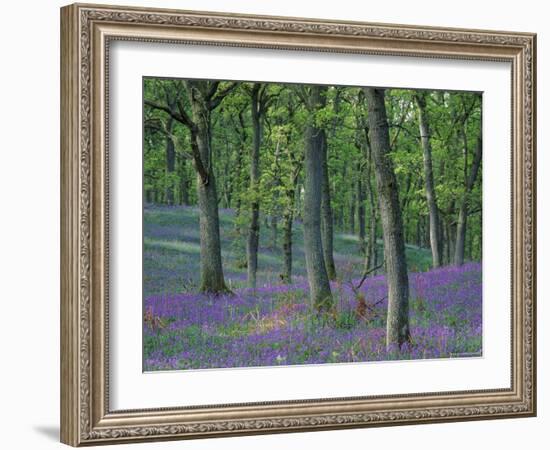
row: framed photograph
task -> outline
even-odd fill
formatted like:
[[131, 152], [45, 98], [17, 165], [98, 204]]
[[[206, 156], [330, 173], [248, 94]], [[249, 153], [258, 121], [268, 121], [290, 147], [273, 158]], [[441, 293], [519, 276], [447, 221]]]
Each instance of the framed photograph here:
[[532, 416], [536, 415], [536, 277], [535, 146], [536, 35], [529, 33], [443, 28], [76, 4], [61, 8], [61, 441], [72, 446], [98, 444]]

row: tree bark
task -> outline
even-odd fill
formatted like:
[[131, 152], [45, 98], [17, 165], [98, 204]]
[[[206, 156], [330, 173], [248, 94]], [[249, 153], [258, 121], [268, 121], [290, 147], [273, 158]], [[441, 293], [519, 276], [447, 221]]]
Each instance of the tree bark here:
[[270, 247], [273, 251], [277, 248], [278, 228], [278, 219], [277, 214], [273, 213], [270, 218], [271, 239], [271, 243]]
[[[244, 109], [239, 112], [238, 117], [239, 121], [239, 125], [235, 126], [235, 130], [239, 136], [240, 143], [237, 150], [235, 169], [232, 171], [233, 181], [235, 188], [240, 190], [240, 180], [243, 167], [243, 157], [246, 151], [247, 134], [246, 131], [244, 115]], [[234, 229], [236, 234], [240, 239], [243, 235], [240, 218], [242, 213], [242, 195], [236, 195], [235, 208], [235, 215], [236, 219], [234, 222]]]
[[200, 235], [200, 269], [201, 275], [200, 292], [219, 294], [228, 290], [225, 284], [222, 265], [218, 209], [218, 202], [214, 172], [211, 162], [211, 112], [201, 82], [192, 82], [188, 81], [188, 91], [193, 117], [194, 126], [192, 132], [192, 144], [194, 148], [194, 163], [197, 173], [197, 188], [199, 211]]
[[447, 265], [450, 258], [450, 224], [445, 220], [442, 225], [441, 234], [441, 239], [443, 243], [443, 250], [441, 254], [441, 261], [442, 265]]
[[283, 271], [281, 275], [281, 278], [284, 283], [291, 283], [292, 277], [292, 236], [293, 214], [292, 208], [290, 208], [284, 213], [283, 220]]
[[430, 132], [426, 109], [426, 99], [424, 93], [417, 93], [415, 97], [418, 108], [419, 123], [421, 142], [423, 153], [423, 158], [426, 198], [428, 206], [430, 225], [429, 229], [430, 235], [430, 243], [432, 254], [433, 267], [436, 268], [441, 265], [441, 237], [437, 201], [433, 178], [432, 155], [432, 150], [430, 140]]
[[367, 191], [367, 196], [369, 204], [369, 230], [367, 252], [366, 259], [367, 257], [367, 267], [376, 267], [378, 264], [378, 257], [376, 237], [377, 227], [377, 204], [375, 197], [374, 189], [371, 183], [372, 173], [372, 154], [368, 140], [368, 130], [365, 130], [365, 140], [367, 141], [365, 145], [365, 156], [367, 164], [367, 167], [365, 183]]
[[410, 229], [410, 218], [408, 212], [408, 206], [410, 202], [411, 198], [410, 192], [412, 185], [412, 178], [410, 172], [406, 178], [405, 185], [405, 189], [403, 197], [401, 199], [401, 208], [403, 221], [404, 237], [404, 242], [409, 242], [411, 232]]
[[350, 189], [351, 193], [350, 197], [349, 210], [349, 232], [351, 235], [355, 234], [356, 226], [355, 227], [356, 207], [356, 193], [352, 185]]
[[296, 196], [295, 201], [296, 201], [295, 218], [299, 220], [303, 220], [303, 216], [302, 212], [303, 208], [302, 201], [302, 196], [303, 188], [302, 183], [298, 182], [298, 184], [296, 188]]
[[[304, 245], [311, 302], [318, 312], [326, 312], [332, 309], [333, 303], [332, 295], [324, 258], [321, 231], [321, 208], [322, 186], [323, 179], [322, 168], [324, 137], [321, 129], [310, 119], [305, 128], [305, 141], [304, 164], [305, 170], [303, 215], [304, 237]], [[312, 115], [322, 107], [322, 96], [327, 88], [319, 86], [311, 86], [308, 98], [308, 107]]]
[[462, 265], [464, 262], [464, 254], [466, 234], [468, 211], [468, 197], [475, 183], [482, 159], [482, 141], [480, 136], [477, 141], [474, 158], [468, 179], [465, 181], [464, 194], [461, 200], [457, 222], [456, 241], [455, 247], [454, 262], [455, 265]]
[[399, 348], [406, 342], [410, 341], [409, 320], [409, 287], [402, 221], [398, 192], [398, 187], [392, 160], [389, 155], [390, 147], [387, 117], [383, 89], [364, 88], [368, 111], [368, 121], [370, 133], [370, 143], [375, 167], [375, 171], [384, 239], [384, 250], [388, 288], [388, 304], [386, 346], [388, 350]]
[[262, 126], [262, 110], [260, 96], [261, 85], [256, 83], [252, 88], [251, 101], [252, 131], [252, 145], [250, 159], [250, 192], [252, 199], [251, 203], [250, 220], [247, 239], [247, 283], [249, 288], [256, 288], [256, 283], [258, 259], [259, 235], [260, 231], [259, 216], [259, 197], [258, 193], [259, 185], [259, 159], [261, 142]]
[[[233, 187], [233, 181], [230, 164], [227, 163], [223, 165], [222, 174], [223, 172], [223, 182], [221, 183], [223, 191], [222, 192], [222, 197], [224, 201], [224, 208], [231, 208], [232, 203]], [[230, 161], [232, 151], [232, 147], [229, 139], [227, 133], [227, 124], [224, 123], [223, 126], [224, 130], [225, 152], [224, 157], [224, 161]]]
[[290, 182], [288, 186], [285, 190], [286, 202], [283, 212], [283, 271], [281, 275], [281, 280], [285, 283], [291, 283], [292, 279], [292, 265], [293, 261], [292, 250], [292, 235], [294, 216], [294, 207], [301, 163], [295, 160], [294, 162], [296, 165], [293, 169], [290, 176]]
[[369, 232], [367, 254], [367, 267], [376, 267], [378, 264], [378, 257], [376, 237], [377, 227], [377, 218], [376, 203], [374, 199], [374, 195], [372, 187], [369, 180], [367, 186], [369, 190], [369, 205], [370, 209], [369, 226]]
[[330, 280], [336, 280], [336, 270], [333, 255], [333, 242], [334, 234], [333, 213], [332, 211], [329, 178], [328, 169], [328, 146], [325, 131], [319, 128], [319, 140], [322, 147], [322, 178], [321, 201], [321, 223], [322, 239], [323, 253], [327, 274]]
[[210, 293], [219, 293], [227, 291], [224, 279], [222, 266], [220, 236], [219, 231], [219, 222], [216, 187], [214, 181], [214, 176], [212, 172], [206, 185], [203, 183], [199, 175], [197, 177], [200, 230], [200, 257], [201, 276], [200, 291]]
[[[334, 215], [331, 200], [331, 192], [328, 165], [328, 139], [327, 134], [324, 129], [321, 129], [323, 144], [322, 169], [322, 187], [321, 210], [322, 223], [321, 224], [323, 251], [327, 274], [330, 280], [335, 280], [337, 276], [333, 254], [334, 228]], [[334, 112], [337, 114], [339, 110], [340, 100], [340, 91], [337, 91], [334, 100]], [[330, 132], [333, 137], [337, 129], [337, 117], [335, 114]], [[321, 98], [321, 105], [326, 107], [326, 97]]]
[[183, 205], [190, 205], [189, 192], [189, 180], [187, 179], [186, 166], [186, 158], [182, 156], [179, 160], [180, 187], [180, 203]]
[[356, 182], [357, 211], [358, 235], [360, 251], [363, 255], [366, 255], [366, 244], [365, 240], [366, 234], [365, 211], [365, 195], [362, 178], [363, 178], [362, 168], [360, 162], [357, 165], [357, 170], [358, 176]]
[[175, 188], [172, 177], [175, 171], [175, 164], [176, 158], [175, 147], [174, 142], [172, 138], [173, 120], [170, 116], [166, 123], [166, 169], [167, 183], [165, 187], [165, 200], [168, 205], [175, 205], [174, 196], [174, 188]]

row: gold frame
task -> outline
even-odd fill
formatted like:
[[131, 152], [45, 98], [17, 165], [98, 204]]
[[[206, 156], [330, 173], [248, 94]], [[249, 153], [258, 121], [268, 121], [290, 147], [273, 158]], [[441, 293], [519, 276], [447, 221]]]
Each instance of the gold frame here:
[[[536, 34], [379, 24], [231, 14], [75, 4], [61, 8], [61, 441], [74, 446], [152, 440], [222, 436], [481, 419], [530, 416], [536, 415], [536, 289], [535, 130]], [[512, 300], [512, 345], [511, 366], [512, 382], [509, 389], [312, 400], [149, 410], [110, 411], [108, 394], [108, 297], [108, 263], [107, 131], [107, 69], [109, 41], [126, 40], [212, 44], [216, 45], [443, 58], [507, 61], [512, 65]]]

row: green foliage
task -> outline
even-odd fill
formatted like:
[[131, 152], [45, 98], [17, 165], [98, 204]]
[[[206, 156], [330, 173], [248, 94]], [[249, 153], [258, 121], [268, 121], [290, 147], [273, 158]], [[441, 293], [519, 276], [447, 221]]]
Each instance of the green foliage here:
[[342, 329], [351, 330], [357, 326], [359, 320], [355, 311], [349, 310], [344, 310], [346, 311], [341, 311], [335, 314], [334, 323], [335, 328]]
[[[376, 220], [375, 233], [376, 241], [381, 240], [375, 173], [370, 156], [365, 99], [361, 88], [330, 86], [323, 93], [323, 106], [312, 114], [302, 95], [309, 87], [270, 83], [261, 85], [264, 101], [261, 119], [260, 177], [258, 184], [250, 185], [250, 173], [252, 138], [252, 118], [251, 109], [253, 82], [240, 82], [211, 113], [211, 156], [216, 182], [220, 207], [233, 209], [236, 213], [233, 250], [241, 255], [239, 268], [244, 264], [245, 233], [250, 217], [251, 204], [259, 203], [262, 216], [275, 217], [279, 232], [283, 216], [291, 214], [298, 220], [302, 216], [304, 127], [312, 121], [316, 126], [325, 130], [328, 146], [327, 156], [331, 202], [335, 232], [359, 235], [359, 213], [363, 210], [367, 240], [371, 218]], [[466, 257], [475, 261], [481, 258], [482, 238], [481, 234], [482, 178], [481, 170], [470, 192], [466, 192], [465, 185], [473, 161], [475, 145], [481, 130], [481, 95], [477, 93], [425, 91], [426, 111], [430, 128], [434, 179], [447, 256], [446, 264], [451, 262], [460, 202], [465, 197], [469, 212], [466, 239]], [[408, 89], [388, 89], [385, 95], [390, 135], [391, 154], [398, 182], [398, 193], [402, 209], [405, 240], [412, 246], [429, 247], [428, 211], [423, 176], [423, 156], [420, 141], [417, 105], [415, 101], [416, 91]], [[143, 151], [144, 193], [146, 203], [166, 203], [171, 191], [176, 203], [197, 204], [196, 186], [197, 180], [193, 159], [190, 127], [176, 120], [171, 121], [167, 112], [144, 105], [144, 134]], [[175, 102], [191, 117], [193, 113], [184, 80], [144, 78], [144, 100], [165, 104]], [[167, 171], [167, 139], [174, 141], [176, 160], [174, 171]], [[426, 265], [423, 257], [412, 264], [421, 271]], [[218, 92], [230, 87], [230, 82], [220, 82]], [[268, 232], [262, 224], [261, 234]]]

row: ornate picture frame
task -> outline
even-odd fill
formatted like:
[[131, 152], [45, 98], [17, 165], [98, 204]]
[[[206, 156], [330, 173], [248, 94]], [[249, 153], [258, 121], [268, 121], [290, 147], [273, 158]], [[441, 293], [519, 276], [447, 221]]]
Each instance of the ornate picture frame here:
[[[536, 412], [536, 35], [528, 33], [407, 26], [280, 17], [265, 17], [234, 14], [75, 4], [61, 8], [61, 441], [73, 446], [159, 440], [318, 430], [515, 417], [532, 417]], [[164, 43], [184, 43], [223, 46], [448, 59], [508, 62], [511, 66], [511, 134], [512, 138], [511, 209], [511, 384], [509, 388], [299, 400], [246, 402], [230, 404], [133, 410], [111, 410], [109, 398], [109, 235], [108, 72], [110, 44], [116, 40]]]

